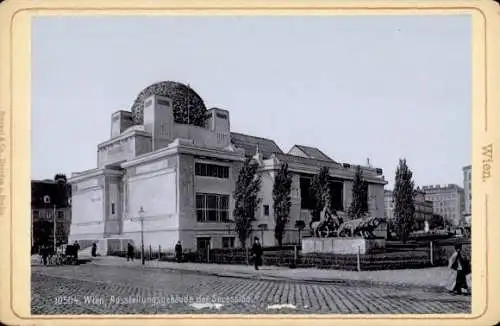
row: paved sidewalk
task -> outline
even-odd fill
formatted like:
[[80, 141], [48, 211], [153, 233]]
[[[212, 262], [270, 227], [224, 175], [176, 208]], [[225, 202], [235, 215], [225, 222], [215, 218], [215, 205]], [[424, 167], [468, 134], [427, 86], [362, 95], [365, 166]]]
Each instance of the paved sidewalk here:
[[[126, 267], [122, 264], [104, 266], [97, 264], [97, 259], [95, 263], [88, 263], [77, 266], [67, 265], [49, 267], [33, 266], [31, 276], [31, 313], [36, 314], [130, 314], [208, 314], [212, 313], [235, 314], [345, 314], [430, 314], [471, 313], [471, 296], [451, 296], [448, 292], [409, 287], [385, 286], [371, 286], [364, 284], [312, 283], [304, 282], [271, 281], [246, 277], [218, 277], [208, 274], [188, 272], [174, 272], [167, 269], [147, 267], [143, 268], [135, 263]], [[69, 298], [71, 304], [53, 304], [62, 298]], [[282, 307], [278, 311], [272, 308]]]
[[[397, 270], [363, 271], [360, 272], [328, 269], [302, 268], [292, 269], [284, 267], [268, 266], [264, 266], [258, 271], [254, 270], [253, 266], [241, 265], [216, 264], [182, 263], [168, 262], [153, 260], [155, 261], [146, 261], [144, 268], [159, 268], [171, 270], [180, 270], [226, 277], [252, 278], [270, 280], [287, 280], [309, 282], [350, 283], [361, 283], [425, 288], [442, 290], [450, 274], [450, 270], [445, 267], [440, 267], [420, 269]], [[132, 267], [142, 268], [140, 259], [128, 263], [125, 258], [106, 256], [104, 257], [95, 257], [91, 263], [100, 265]]]

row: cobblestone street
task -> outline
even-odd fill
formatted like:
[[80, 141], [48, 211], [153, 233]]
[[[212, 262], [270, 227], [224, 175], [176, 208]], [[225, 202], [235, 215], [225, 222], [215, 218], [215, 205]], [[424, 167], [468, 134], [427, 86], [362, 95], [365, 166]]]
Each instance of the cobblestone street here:
[[[100, 266], [92, 264], [75, 266], [32, 266], [32, 296], [31, 301], [33, 314], [144, 314], [167, 313], [307, 313], [337, 314], [342, 313], [419, 313], [470, 313], [470, 296], [456, 296], [429, 290], [410, 288], [397, 288], [385, 286], [357, 286], [345, 284], [318, 284], [278, 281], [270, 281], [202, 275], [157, 269], [125, 268], [117, 266]], [[273, 309], [273, 305], [283, 305], [277, 309]]]

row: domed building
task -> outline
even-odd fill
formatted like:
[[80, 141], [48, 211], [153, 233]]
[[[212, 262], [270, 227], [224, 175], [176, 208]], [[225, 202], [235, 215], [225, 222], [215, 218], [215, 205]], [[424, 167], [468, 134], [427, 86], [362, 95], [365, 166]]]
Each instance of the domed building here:
[[[285, 154], [273, 140], [230, 131], [230, 111], [218, 108], [207, 109], [202, 98], [188, 85], [172, 81], [163, 81], [148, 86], [139, 93], [129, 111], [120, 110], [111, 114], [109, 139], [97, 145], [97, 168], [73, 173], [68, 181], [72, 186], [71, 224], [69, 242], [77, 240], [82, 248], [98, 241], [98, 251], [103, 255], [125, 250], [129, 240], [139, 246], [143, 233], [145, 245], [170, 251], [180, 239], [185, 249], [204, 250], [208, 247], [213, 248], [238, 246], [233, 217], [234, 200], [232, 195], [241, 165], [247, 157], [253, 157], [260, 165], [259, 172], [262, 178], [261, 203], [255, 219], [255, 233], [260, 236], [259, 224], [267, 224], [270, 231], [264, 234], [263, 245], [274, 245], [274, 219], [272, 209], [272, 190], [275, 172], [285, 161], [293, 174], [290, 225], [292, 229], [295, 221], [302, 220], [309, 226], [312, 206], [309, 185], [313, 176], [324, 166], [330, 169], [333, 206], [339, 210], [346, 210], [352, 199], [351, 191], [355, 165], [338, 163], [318, 149], [310, 146], [295, 145]], [[373, 216], [384, 217], [384, 181], [381, 169], [365, 166], [362, 173], [369, 184], [370, 209]], [[297, 232], [286, 232], [285, 242], [296, 242]]]

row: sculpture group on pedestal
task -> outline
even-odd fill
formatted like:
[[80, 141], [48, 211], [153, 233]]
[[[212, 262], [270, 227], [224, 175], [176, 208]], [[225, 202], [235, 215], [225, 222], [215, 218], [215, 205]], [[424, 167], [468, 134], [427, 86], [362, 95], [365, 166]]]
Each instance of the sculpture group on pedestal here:
[[367, 239], [377, 238], [376, 237], [373, 232], [378, 228], [380, 224], [384, 223], [385, 219], [374, 217], [364, 218], [360, 218], [347, 221], [344, 222], [342, 215], [337, 212], [332, 212], [327, 206], [321, 212], [319, 221], [311, 221], [310, 226], [313, 237], [323, 238], [334, 237], [361, 237]]

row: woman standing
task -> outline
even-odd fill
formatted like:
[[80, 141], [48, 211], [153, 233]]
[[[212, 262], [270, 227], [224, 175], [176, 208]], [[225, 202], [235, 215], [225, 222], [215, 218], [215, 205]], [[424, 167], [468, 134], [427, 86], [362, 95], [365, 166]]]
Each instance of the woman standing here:
[[92, 244], [91, 253], [92, 257], [96, 257], [97, 255], [97, 245], [95, 242]]
[[457, 294], [462, 294], [462, 290], [466, 290], [466, 294], [470, 294], [470, 290], [467, 281], [467, 277], [471, 272], [471, 267], [470, 263], [467, 258], [463, 257], [461, 244], [455, 244], [455, 251], [449, 260], [449, 267], [455, 272], [451, 275], [453, 276], [453, 280], [448, 284], [447, 289], [451, 292]]

